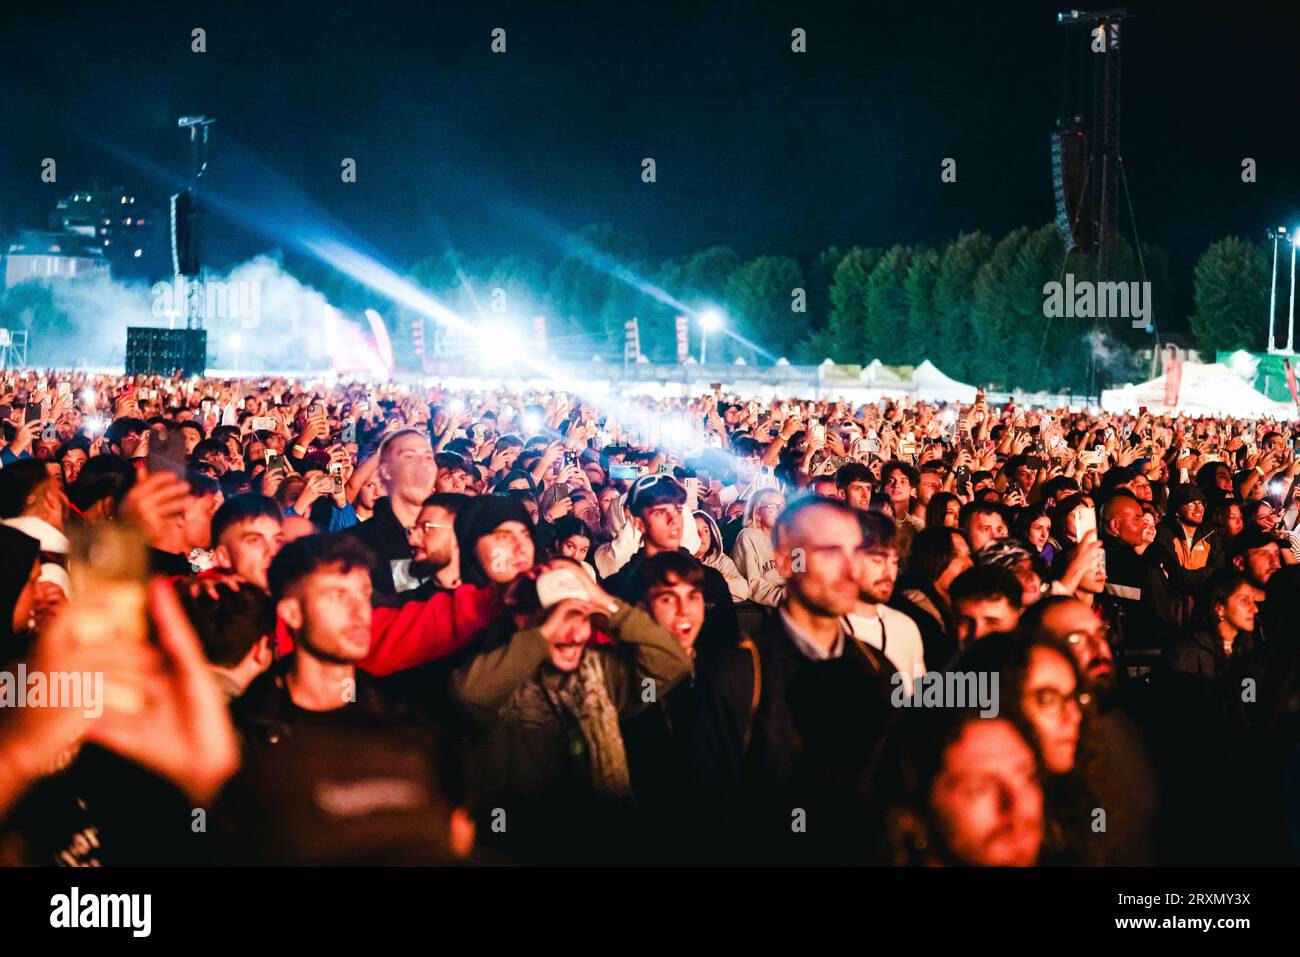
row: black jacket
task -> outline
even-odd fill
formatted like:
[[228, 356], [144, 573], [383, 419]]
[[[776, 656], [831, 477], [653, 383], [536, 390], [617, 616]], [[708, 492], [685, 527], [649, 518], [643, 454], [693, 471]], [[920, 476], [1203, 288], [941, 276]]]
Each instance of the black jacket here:
[[[740, 634], [736, 610], [725, 578], [717, 570], [701, 564], [704, 574], [703, 596], [705, 603], [705, 620], [696, 644], [697, 654], [703, 659], [709, 659], [722, 650], [736, 647]], [[601, 583], [608, 592], [630, 604], [639, 604], [644, 597], [644, 590], [639, 579], [639, 570], [646, 557], [644, 549], [639, 549], [622, 568]]]
[[375, 680], [357, 670], [353, 700], [339, 708], [318, 713], [295, 706], [283, 681], [292, 657], [256, 679], [230, 709], [245, 743], [241, 770], [227, 787], [213, 813], [219, 840], [213, 842], [224, 863], [261, 864], [444, 864], [448, 859], [444, 813], [447, 803], [464, 804], [456, 749], [411, 708], [382, 691]]
[[718, 660], [710, 721], [715, 722], [719, 752], [715, 758], [737, 812], [736, 854], [760, 862], [825, 862], [862, 860], [865, 851], [860, 842], [864, 832], [862, 780], [894, 711], [890, 701], [896, 671], [885, 656], [846, 634], [841, 656], [826, 660], [811, 660], [798, 649], [778, 612], [755, 639], [761, 663], [761, 697], [751, 722], [750, 710], [755, 678], [753, 658], [746, 648], [731, 649]]
[[1116, 538], [1103, 536], [1107, 580], [1106, 591], [1122, 619], [1123, 646], [1116, 649], [1119, 654], [1136, 650], [1160, 650], [1167, 646], [1175, 627], [1167, 574], [1164, 567], [1173, 557], [1153, 543], [1141, 556], [1130, 545]]
[[397, 592], [392, 575], [391, 561], [410, 560], [413, 556], [407, 532], [395, 515], [389, 497], [383, 497], [376, 501], [371, 518], [348, 529], [343, 533], [354, 535], [375, 553], [376, 561], [371, 570], [372, 585], [376, 593], [383, 595], [392, 595]]

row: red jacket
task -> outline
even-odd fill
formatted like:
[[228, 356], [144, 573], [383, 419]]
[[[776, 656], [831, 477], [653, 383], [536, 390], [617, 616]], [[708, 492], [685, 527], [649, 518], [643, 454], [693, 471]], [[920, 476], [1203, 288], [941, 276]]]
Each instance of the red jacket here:
[[502, 612], [496, 588], [464, 584], [451, 591], [439, 591], [427, 600], [411, 601], [396, 607], [375, 607], [372, 612], [372, 642], [367, 655], [357, 666], [374, 676], [383, 676], [445, 657], [460, 649]]

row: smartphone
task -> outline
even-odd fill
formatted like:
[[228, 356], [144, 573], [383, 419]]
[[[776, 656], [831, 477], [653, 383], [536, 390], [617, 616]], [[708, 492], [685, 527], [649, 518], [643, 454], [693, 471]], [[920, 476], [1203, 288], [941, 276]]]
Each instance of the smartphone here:
[[276, 423], [272, 417], [266, 416], [254, 416], [251, 421], [251, 426], [254, 431], [275, 431]]
[[183, 434], [180, 429], [169, 429], [162, 431], [155, 429], [150, 432], [147, 457], [147, 467], [150, 475], [168, 471], [182, 476], [185, 472], [187, 464]]
[[1095, 532], [1096, 528], [1095, 513], [1093, 509], [1084, 505], [1078, 507], [1071, 513], [1074, 517], [1077, 540], [1081, 542], [1089, 532]]
[[812, 436], [814, 441], [821, 442], [825, 440], [826, 432], [825, 426], [821, 424], [814, 424], [812, 427]]
[[697, 469], [695, 473], [695, 477], [699, 482], [702, 488], [707, 491], [711, 486], [711, 475], [707, 470]]
[[328, 471], [332, 479], [332, 490], [335, 495], [343, 494], [344, 489], [343, 464], [336, 462], [329, 465]]
[[12, 406], [7, 404], [0, 404], [0, 420], [8, 420], [12, 414]]
[[269, 449], [264, 449], [264, 459], [267, 471], [287, 471], [287, 463], [285, 457], [282, 453]]
[[[62, 613], [69, 624], [69, 634], [81, 645], [117, 645], [149, 642], [150, 629], [147, 611], [147, 583], [149, 576], [146, 541], [140, 531], [125, 523], [98, 523], [94, 526], [77, 526], [69, 529], [69, 569], [73, 598]], [[104, 708], [126, 714], [141, 714], [146, 704], [144, 675], [108, 670], [104, 675], [102, 702]]]
[[71, 384], [67, 381], [62, 381], [58, 383], [57, 390], [58, 394], [63, 395], [69, 395], [71, 392]]
[[43, 418], [42, 408], [40, 403], [33, 403], [29, 402], [25, 408], [24, 419], [25, 423], [39, 420]]
[[616, 481], [634, 481], [640, 477], [641, 471], [639, 465], [626, 463], [615, 463], [610, 465], [609, 472], [609, 479]]

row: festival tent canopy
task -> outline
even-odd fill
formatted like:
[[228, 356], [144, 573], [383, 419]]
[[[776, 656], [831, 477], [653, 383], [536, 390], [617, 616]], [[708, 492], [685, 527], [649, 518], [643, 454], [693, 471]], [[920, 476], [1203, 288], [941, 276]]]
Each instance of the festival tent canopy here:
[[970, 403], [975, 402], [977, 390], [975, 386], [964, 384], [946, 375], [927, 359], [913, 370], [911, 385], [915, 397], [922, 400]]
[[1227, 366], [1219, 363], [1203, 363], [1183, 362], [1181, 380], [1176, 406], [1165, 405], [1166, 375], [1161, 376], [1146, 382], [1103, 391], [1100, 404], [1104, 410], [1112, 412], [1135, 412], [1142, 406], [1156, 414], [1220, 415], [1291, 418], [1297, 413], [1293, 405], [1272, 401], [1245, 382]]

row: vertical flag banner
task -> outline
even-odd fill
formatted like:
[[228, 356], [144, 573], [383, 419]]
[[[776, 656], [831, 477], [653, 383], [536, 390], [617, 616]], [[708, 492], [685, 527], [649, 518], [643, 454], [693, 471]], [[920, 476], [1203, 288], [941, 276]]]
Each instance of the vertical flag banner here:
[[685, 364], [689, 354], [689, 322], [688, 317], [680, 315], [675, 318], [676, 326], [676, 355], [678, 364]]
[[632, 317], [625, 325], [625, 346], [624, 359], [625, 363], [635, 363], [639, 361], [640, 352], [639, 341], [639, 330], [637, 317]]
[[1300, 392], [1297, 387], [1297, 379], [1295, 371], [1288, 358], [1284, 358], [1284, 364], [1288, 388], [1293, 401], [1298, 406], [1300, 406]]
[[1174, 348], [1170, 346], [1167, 351], [1165, 361], [1165, 387], [1164, 404], [1171, 408], [1177, 405], [1181, 382], [1182, 364], [1175, 354]]
[[546, 357], [548, 354], [546, 323], [546, 318], [543, 314], [533, 318], [533, 344], [536, 355], [540, 357]]

